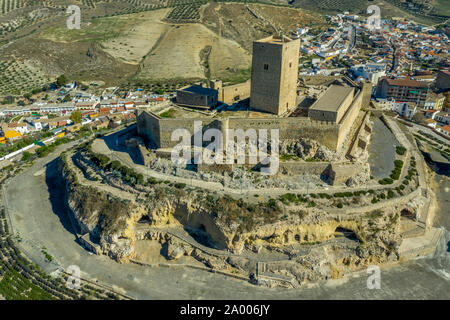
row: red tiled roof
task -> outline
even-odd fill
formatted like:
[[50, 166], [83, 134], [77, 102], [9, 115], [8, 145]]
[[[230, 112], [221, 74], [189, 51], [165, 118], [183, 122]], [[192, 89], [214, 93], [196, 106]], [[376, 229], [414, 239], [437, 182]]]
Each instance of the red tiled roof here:
[[429, 86], [425, 83], [421, 82], [411, 79], [407, 78], [408, 79], [393, 79], [385, 78], [389, 85], [397, 86], [416, 87], [425, 87]]
[[442, 127], [443, 130], [449, 132], [450, 132], [450, 125], [446, 125]]

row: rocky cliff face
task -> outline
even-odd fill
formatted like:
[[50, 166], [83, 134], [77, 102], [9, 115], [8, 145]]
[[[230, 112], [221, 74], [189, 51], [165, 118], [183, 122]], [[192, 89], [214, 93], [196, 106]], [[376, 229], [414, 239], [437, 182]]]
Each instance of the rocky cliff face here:
[[317, 141], [310, 139], [293, 139], [287, 140], [280, 141], [279, 152], [281, 154], [286, 154], [295, 155], [303, 159], [315, 159], [321, 161], [335, 161], [340, 159], [337, 153], [321, 145]]
[[[136, 192], [134, 199], [124, 199], [117, 194], [79, 183], [76, 176], [62, 160], [59, 167], [66, 183], [66, 201], [83, 233], [89, 233], [99, 244], [103, 253], [120, 262], [126, 262], [135, 256], [134, 244], [137, 239], [152, 238], [168, 245], [168, 259], [176, 259], [183, 255], [190, 255], [207, 266], [219, 269], [234, 268], [248, 275], [255, 272], [255, 266], [260, 252], [265, 251], [268, 257], [279, 255], [285, 258], [275, 259], [267, 264], [267, 271], [291, 277], [299, 283], [340, 276], [347, 271], [370, 264], [398, 260], [397, 252], [401, 239], [398, 233], [399, 209], [395, 207], [353, 215], [331, 213], [317, 208], [308, 208], [302, 205], [286, 206], [275, 200], [264, 203], [248, 203], [225, 196], [208, 194], [200, 190], [185, 191], [166, 184], [158, 184], [147, 187], [148, 192]], [[188, 228], [205, 232], [215, 248], [230, 253], [223, 256], [215, 256], [203, 251], [200, 246], [180, 240], [165, 232], [168, 228], [179, 229]]]

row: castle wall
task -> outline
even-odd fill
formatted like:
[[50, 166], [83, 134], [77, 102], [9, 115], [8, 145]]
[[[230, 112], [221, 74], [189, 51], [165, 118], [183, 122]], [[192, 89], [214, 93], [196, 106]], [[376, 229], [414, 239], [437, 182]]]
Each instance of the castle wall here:
[[337, 140], [337, 146], [341, 146], [345, 140], [350, 131], [352, 126], [356, 120], [360, 111], [364, 95], [364, 91], [360, 90], [357, 94], [351, 105], [348, 109], [346, 113], [342, 118], [339, 124], [340, 129], [339, 130]]
[[236, 102], [242, 100], [246, 99], [250, 97], [251, 82], [249, 81], [242, 83], [230, 86], [222, 87], [219, 92], [219, 100], [229, 105], [231, 105]]
[[370, 103], [372, 92], [373, 87], [372, 83], [368, 82], [364, 82], [365, 83], [362, 83], [363, 98], [362, 99], [362, 107], [368, 107]]
[[142, 137], [151, 145], [157, 148], [161, 148], [160, 124], [161, 117], [152, 113], [148, 111], [139, 110], [137, 117], [137, 129], [138, 135]]
[[315, 140], [334, 151], [337, 147], [339, 130], [339, 126], [330, 122], [309, 120], [309, 118], [304, 118], [291, 117], [287, 118], [254, 119], [244, 118], [229, 118], [229, 128], [248, 130], [246, 129], [279, 129], [279, 137], [281, 141], [285, 140], [307, 138]]
[[279, 136], [280, 140], [307, 138], [315, 140], [333, 150], [337, 148], [339, 132], [339, 126], [329, 122], [314, 121], [307, 118], [285, 118], [259, 119], [239, 118], [217, 119], [194, 118], [184, 119], [167, 119], [161, 118], [151, 113], [145, 111], [138, 114], [138, 134], [153, 142], [157, 148], [171, 148], [178, 144], [178, 141], [171, 141], [172, 132], [177, 129], [184, 128], [194, 135], [194, 121], [202, 121], [203, 132], [210, 128], [215, 128], [221, 130], [224, 136], [226, 128], [233, 129], [240, 129], [244, 130], [253, 129], [279, 129]]
[[202, 118], [174, 119], [162, 118], [148, 111], [143, 111], [138, 114], [138, 131], [140, 135], [151, 141], [156, 148], [171, 148], [178, 144], [178, 141], [171, 141], [171, 135], [174, 130], [183, 128], [186, 129], [194, 135], [194, 121], [202, 121], [203, 132], [209, 128], [215, 128], [221, 130], [224, 137], [227, 129], [240, 129], [244, 130], [253, 129], [279, 129], [279, 140], [310, 139], [314, 140], [332, 150], [338, 150], [343, 144], [358, 116], [364, 98], [367, 94], [368, 90], [360, 90], [339, 123], [323, 121], [319, 121], [304, 117], [270, 118], [240, 118], [214, 119]]

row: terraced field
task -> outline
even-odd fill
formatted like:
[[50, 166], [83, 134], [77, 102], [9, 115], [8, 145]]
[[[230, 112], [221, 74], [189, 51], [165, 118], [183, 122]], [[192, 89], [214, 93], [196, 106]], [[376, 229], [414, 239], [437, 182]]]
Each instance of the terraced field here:
[[208, 2], [205, 1], [197, 2], [185, 5], [179, 5], [174, 7], [170, 12], [166, 18], [166, 21], [171, 22], [181, 23], [198, 22], [200, 19], [200, 7]]
[[1, 14], [4, 14], [9, 12], [15, 9], [22, 8], [24, 5], [25, 4], [23, 0], [0, 0]]
[[368, 6], [374, 2], [366, 0], [296, 0], [292, 3], [295, 7], [304, 8], [311, 10], [319, 11], [324, 12], [337, 12], [348, 11], [354, 13], [359, 13], [365, 11]]
[[450, 1], [446, 0], [434, 0], [434, 8], [433, 12], [437, 13], [435, 14], [440, 14], [448, 16], [450, 16]]
[[[288, 33], [295, 28], [321, 22], [323, 18], [305, 11], [280, 5], [247, 4], [247, 0], [230, 3], [206, 0], [81, 0], [76, 2], [82, 9], [82, 20], [81, 29], [67, 30], [63, 9], [71, 0], [52, 0], [44, 2], [47, 9], [39, 11], [42, 6], [31, 7], [31, 2], [24, 2], [24, 7], [16, 12], [27, 9], [36, 14], [36, 20], [23, 25], [22, 16], [16, 15], [17, 25], [13, 25], [11, 18], [4, 27], [2, 36], [2, 20], [0, 16], [0, 54], [4, 61], [28, 61], [28, 68], [16, 71], [17, 67], [0, 68], [1, 95], [19, 95], [30, 91], [63, 73], [76, 80], [85, 81], [103, 80], [108, 85], [121, 85], [125, 80], [146, 84], [173, 81], [177, 83], [208, 77], [246, 80], [250, 66], [251, 46], [252, 41], [278, 32]], [[43, 23], [51, 17], [52, 23]], [[7, 16], [13, 15], [12, 10]], [[208, 51], [208, 55], [201, 54]]]
[[49, 83], [50, 79], [43, 74], [38, 68], [29, 62], [5, 61], [0, 61], [0, 96], [11, 95], [20, 95], [32, 91], [33, 89], [40, 88], [44, 85]]

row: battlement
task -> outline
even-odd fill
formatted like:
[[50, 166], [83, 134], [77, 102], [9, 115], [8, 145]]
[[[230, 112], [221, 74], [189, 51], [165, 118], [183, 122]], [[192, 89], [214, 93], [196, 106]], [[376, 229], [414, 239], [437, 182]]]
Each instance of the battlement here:
[[274, 35], [256, 41], [254, 42], [261, 43], [266, 43], [282, 45], [286, 43], [292, 42], [293, 40], [285, 36], [280, 36]]

